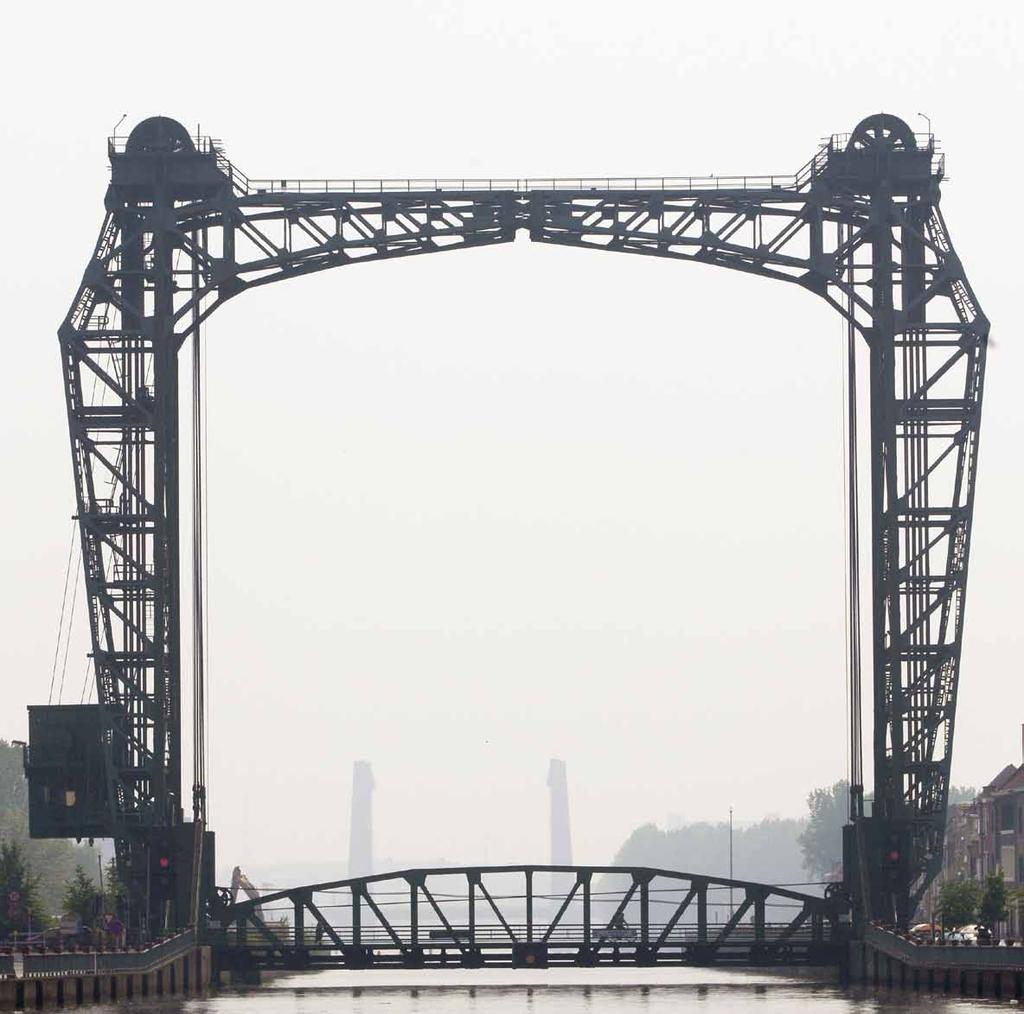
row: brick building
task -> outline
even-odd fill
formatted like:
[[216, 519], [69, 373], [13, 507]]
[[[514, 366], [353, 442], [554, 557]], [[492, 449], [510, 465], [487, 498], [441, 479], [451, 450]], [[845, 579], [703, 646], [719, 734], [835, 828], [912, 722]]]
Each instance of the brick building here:
[[[923, 899], [920, 911], [921, 919], [928, 919], [936, 913], [942, 885], [948, 881], [971, 879], [982, 881], [990, 874], [1001, 868], [1009, 892], [1024, 888], [1024, 764], [1006, 766], [983, 788], [973, 802], [949, 805], [944, 843], [943, 867]], [[1010, 917], [1004, 931], [1011, 936], [1024, 937], [1024, 912], [1010, 900]]]
[[979, 873], [980, 879], [1001, 868], [1008, 886], [1024, 884], [1024, 766], [1008, 765], [983, 789], [978, 798], [981, 847], [981, 868]]
[[981, 848], [979, 806], [976, 800], [968, 803], [951, 804], [948, 808], [944, 842], [942, 870], [930, 886], [922, 902], [920, 917], [924, 920], [937, 919], [939, 896], [942, 885], [949, 881], [981, 878]]

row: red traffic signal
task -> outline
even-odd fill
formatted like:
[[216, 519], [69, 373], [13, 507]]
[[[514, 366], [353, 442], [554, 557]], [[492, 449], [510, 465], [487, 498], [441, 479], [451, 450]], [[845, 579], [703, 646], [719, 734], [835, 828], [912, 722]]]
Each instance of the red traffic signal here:
[[161, 871], [165, 871], [169, 870], [171, 863], [170, 858], [166, 855], [158, 857], [158, 866]]

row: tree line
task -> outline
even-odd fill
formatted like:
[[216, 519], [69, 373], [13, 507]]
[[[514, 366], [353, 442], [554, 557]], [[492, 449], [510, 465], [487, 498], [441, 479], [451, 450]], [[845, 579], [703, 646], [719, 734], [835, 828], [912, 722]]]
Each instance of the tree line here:
[[[89, 883], [94, 894], [98, 893], [99, 859], [97, 849], [65, 840], [47, 840], [31, 839], [28, 833], [28, 790], [23, 768], [21, 748], [0, 739], [0, 937], [16, 930], [20, 932], [40, 929], [50, 925], [65, 911], [78, 911], [79, 899], [85, 897], [85, 882]], [[77, 894], [68, 894], [68, 886], [75, 883], [79, 885]], [[105, 887], [110, 873], [104, 873]], [[76, 902], [69, 907], [68, 900]]]
[[[831, 785], [813, 789], [807, 796], [807, 815], [799, 818], [767, 818], [751, 824], [742, 823], [732, 829], [735, 878], [777, 884], [827, 880], [837, 873], [842, 861], [842, 828], [849, 820], [849, 783], [840, 779]], [[716, 822], [695, 822], [664, 831], [652, 823], [636, 828], [618, 851], [614, 862], [627, 865], [650, 866], [722, 876], [728, 875], [730, 825], [725, 820]], [[950, 789], [950, 804], [973, 800], [977, 790], [966, 785]]]

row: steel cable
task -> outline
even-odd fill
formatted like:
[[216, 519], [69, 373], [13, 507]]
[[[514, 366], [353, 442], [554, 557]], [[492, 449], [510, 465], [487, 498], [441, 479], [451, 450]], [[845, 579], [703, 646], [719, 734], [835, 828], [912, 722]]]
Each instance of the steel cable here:
[[72, 521], [72, 532], [67, 561], [57, 635], [53, 660], [47, 705], [52, 704], [52, 699], [60, 648], [64, 626], [64, 619], [66, 610], [68, 586], [75, 543], [77, 524]]

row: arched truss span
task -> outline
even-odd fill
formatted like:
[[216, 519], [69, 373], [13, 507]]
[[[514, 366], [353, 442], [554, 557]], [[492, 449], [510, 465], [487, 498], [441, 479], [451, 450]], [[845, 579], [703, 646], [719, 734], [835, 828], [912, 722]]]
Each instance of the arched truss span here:
[[298, 967], [392, 968], [397, 967], [547, 967], [557, 965], [654, 964], [835, 964], [843, 935], [835, 900], [778, 887], [650, 868], [604, 866], [503, 866], [415, 869], [275, 891], [257, 899], [227, 904], [220, 916], [224, 929], [218, 944], [226, 964]]
[[114, 743], [108, 826], [124, 842], [141, 829], [175, 823], [181, 810], [178, 513], [178, 348], [218, 306], [249, 289], [327, 268], [511, 242], [521, 230], [534, 242], [694, 261], [799, 284], [830, 303], [865, 338], [870, 356], [872, 643], [874, 698], [874, 817], [865, 842], [877, 874], [870, 887], [870, 908], [905, 921], [940, 862], [958, 681], [988, 321], [980, 311], [937, 206], [944, 165], [931, 136], [920, 137], [896, 117], [881, 114], [826, 142], [803, 168], [791, 176], [526, 180], [249, 180], [210, 138], [195, 138], [165, 117], [142, 122], [125, 142], [110, 142], [111, 179], [99, 241], [59, 334], [99, 700], [108, 708]]

